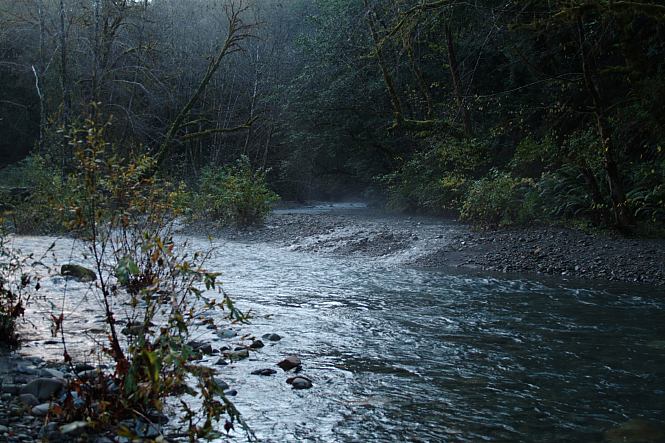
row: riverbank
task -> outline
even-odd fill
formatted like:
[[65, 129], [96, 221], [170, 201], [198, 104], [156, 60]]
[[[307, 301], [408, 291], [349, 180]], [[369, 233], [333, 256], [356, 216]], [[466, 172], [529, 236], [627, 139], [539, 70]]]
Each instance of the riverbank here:
[[291, 250], [345, 256], [363, 256], [403, 265], [424, 268], [451, 268], [493, 272], [520, 273], [582, 279], [638, 283], [656, 286], [665, 286], [665, 239], [630, 239], [608, 233], [594, 234], [568, 228], [545, 226], [479, 231], [454, 220], [428, 217], [391, 215], [357, 206], [315, 205], [276, 210], [268, 218], [264, 226], [245, 230], [218, 229], [212, 224], [195, 226], [197, 231], [237, 241], [274, 243]]

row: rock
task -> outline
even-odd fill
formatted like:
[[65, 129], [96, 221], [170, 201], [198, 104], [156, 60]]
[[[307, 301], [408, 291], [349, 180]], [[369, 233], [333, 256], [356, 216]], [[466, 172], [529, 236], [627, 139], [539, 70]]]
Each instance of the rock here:
[[278, 366], [285, 371], [289, 371], [290, 370], [298, 367], [302, 364], [300, 359], [297, 356], [293, 355], [276, 364]]
[[250, 344], [249, 348], [252, 349], [259, 349], [264, 347], [265, 346], [263, 342], [260, 340], [256, 340]]
[[[53, 422], [49, 422], [41, 427], [38, 434], [39, 438], [46, 441], [59, 441], [55, 439], [60, 436], [61, 436], [59, 432], [57, 423]], [[55, 436], [56, 438], [50, 438]]]
[[193, 350], [206, 355], [211, 355], [213, 352], [212, 346], [208, 343], [199, 342], [195, 341], [190, 341], [190, 342], [186, 344], [191, 347]]
[[39, 404], [39, 400], [32, 394], [27, 393], [25, 394], [21, 394], [19, 398], [20, 398], [20, 400], [24, 405], [29, 407], [33, 407]]
[[262, 336], [263, 339], [274, 342], [280, 341], [282, 337], [277, 334], [273, 333], [267, 333]]
[[66, 264], [61, 266], [61, 275], [71, 277], [81, 282], [90, 282], [95, 281], [97, 277], [95, 272], [89, 269], [79, 265], [73, 264]]
[[216, 332], [217, 336], [224, 339], [232, 338], [237, 336], [237, 332], [231, 329], [226, 329]]
[[220, 366], [227, 366], [228, 364], [224, 358], [219, 358], [215, 364], [215, 365]]
[[220, 379], [215, 377], [214, 379], [213, 377], [213, 381], [216, 387], [224, 391], [230, 388], [230, 387], [227, 383]]
[[5, 433], [9, 431], [9, 430], [6, 426], [2, 425], [0, 425], [0, 433]]
[[7, 394], [16, 395], [20, 393], [21, 387], [17, 385], [13, 384], [4, 384], [3, 382], [2, 388], [2, 392]]
[[21, 390], [21, 394], [31, 394], [41, 401], [49, 399], [59, 394], [65, 386], [65, 382], [59, 379], [47, 378], [38, 378], [25, 385]]
[[147, 415], [147, 416], [151, 422], [163, 425], [168, 423], [169, 422], [169, 418], [165, 415], [159, 411], [155, 410], [151, 410]]
[[653, 443], [665, 441], [665, 426], [661, 424], [656, 423], [641, 419], [632, 419], [615, 428], [608, 430], [605, 434], [605, 443]]
[[119, 428], [125, 428], [135, 435], [137, 437], [143, 439], [155, 439], [161, 435], [161, 426], [154, 424], [146, 422], [142, 420], [136, 419], [138, 420], [125, 420], [121, 421], [118, 425]]
[[287, 379], [287, 383], [292, 385], [293, 389], [299, 390], [308, 389], [312, 388], [313, 385], [311, 380], [305, 377], [301, 376], [298, 376]]
[[95, 369], [95, 367], [89, 364], [84, 364], [77, 364], [75, 367], [75, 372], [77, 373], [91, 370]]
[[224, 391], [224, 395], [228, 397], [229, 396], [235, 396], [237, 395], [237, 391], [235, 389], [232, 389]]
[[66, 378], [66, 376], [63, 372], [53, 369], [49, 368], [45, 368], [40, 371], [40, 376], [43, 377], [49, 377], [53, 378], [62, 379]]
[[249, 351], [246, 349], [241, 349], [243, 350], [228, 352], [227, 356], [233, 361], [236, 361], [244, 359], [249, 357]]
[[47, 415], [50, 408], [50, 403], [43, 403], [33, 407], [31, 411], [31, 414], [38, 417], [42, 417]]
[[139, 336], [143, 334], [145, 329], [143, 325], [141, 324], [129, 324], [121, 330], [121, 333], [127, 336]]
[[261, 369], [251, 372], [252, 375], [269, 376], [270, 376], [277, 373], [277, 371], [273, 369]]
[[93, 380], [99, 378], [100, 374], [102, 374], [101, 370], [95, 369], [92, 369], [84, 371], [77, 373], [78, 377], [82, 380], [87, 381]]
[[61, 426], [59, 431], [63, 434], [70, 434], [74, 435], [79, 433], [83, 430], [88, 427], [88, 422], [84, 421], [77, 421]]

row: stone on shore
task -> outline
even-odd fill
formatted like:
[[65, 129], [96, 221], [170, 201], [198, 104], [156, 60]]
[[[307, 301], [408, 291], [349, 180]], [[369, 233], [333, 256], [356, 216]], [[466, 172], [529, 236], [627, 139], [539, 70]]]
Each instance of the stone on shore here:
[[38, 417], [42, 417], [47, 415], [50, 408], [50, 403], [43, 403], [33, 407], [31, 411], [31, 414]]
[[65, 382], [59, 379], [47, 378], [38, 378], [25, 385], [21, 390], [21, 394], [31, 394], [39, 400], [41, 401], [49, 399], [59, 394], [65, 386]]

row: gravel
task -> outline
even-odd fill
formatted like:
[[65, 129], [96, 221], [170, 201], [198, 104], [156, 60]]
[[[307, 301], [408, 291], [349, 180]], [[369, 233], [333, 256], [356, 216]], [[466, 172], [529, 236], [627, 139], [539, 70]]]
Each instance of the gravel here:
[[458, 268], [479, 271], [558, 276], [569, 278], [640, 283], [655, 286], [665, 286], [665, 239], [632, 239], [609, 233], [594, 234], [566, 228], [545, 226], [479, 231], [454, 220], [428, 217], [387, 215], [376, 211], [356, 209], [313, 213], [280, 211], [269, 216], [264, 226], [242, 230], [218, 228], [214, 224], [187, 226], [183, 232], [205, 234], [237, 241], [271, 243], [291, 250], [342, 256], [371, 257], [400, 265], [424, 268]]

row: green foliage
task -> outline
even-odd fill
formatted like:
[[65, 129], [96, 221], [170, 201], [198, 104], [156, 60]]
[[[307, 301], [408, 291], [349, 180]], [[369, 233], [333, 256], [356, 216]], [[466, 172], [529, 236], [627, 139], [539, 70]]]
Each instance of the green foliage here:
[[527, 177], [539, 177], [544, 170], [548, 169], [560, 154], [554, 141], [551, 137], [546, 137], [541, 140], [538, 140], [532, 137], [526, 137], [517, 144], [516, 149], [510, 162], [510, 167], [513, 172], [519, 175]]
[[474, 178], [484, 169], [487, 162], [487, 147], [485, 143], [479, 140], [463, 140], [451, 139], [449, 140], [435, 140], [431, 149], [417, 153], [408, 161], [404, 165], [400, 171], [382, 177], [381, 181], [387, 185], [388, 191], [388, 208], [395, 210], [423, 210], [433, 213], [458, 209], [463, 201], [470, 182]]
[[532, 179], [515, 178], [508, 173], [493, 170], [486, 176], [472, 183], [467, 194], [460, 213], [461, 219], [483, 225], [502, 226], [527, 223], [533, 221], [537, 216], [539, 203], [534, 188], [534, 183]]
[[583, 176], [577, 167], [570, 165], [566, 165], [556, 171], [543, 174], [538, 183], [537, 187], [540, 199], [543, 203], [543, 212], [550, 219], [591, 218], [595, 210], [601, 208], [596, 208], [592, 198], [585, 184]]
[[202, 171], [199, 183], [199, 190], [194, 203], [194, 211], [197, 216], [239, 226], [246, 226], [263, 223], [270, 210], [272, 203], [278, 200], [278, 196], [268, 188], [266, 181], [266, 171], [253, 169], [247, 157], [243, 156], [235, 164], [224, 167], [207, 167]]
[[660, 225], [665, 225], [665, 159], [659, 162], [643, 163], [633, 168], [633, 175], [634, 185], [627, 194], [627, 201], [636, 219], [643, 222], [648, 222]]
[[34, 233], [57, 232], [62, 230], [63, 215], [60, 210], [65, 199], [73, 198], [71, 185], [67, 180], [63, 180], [61, 174], [55, 168], [51, 167], [48, 159], [35, 155], [7, 167], [0, 171], [0, 199], [3, 208], [7, 213], [7, 218], [12, 224], [15, 231], [19, 233]]

